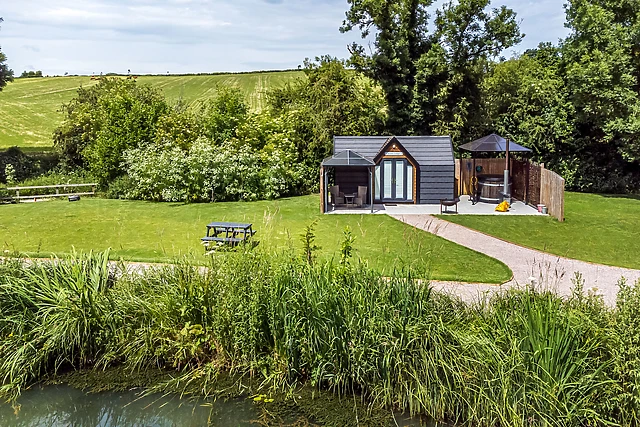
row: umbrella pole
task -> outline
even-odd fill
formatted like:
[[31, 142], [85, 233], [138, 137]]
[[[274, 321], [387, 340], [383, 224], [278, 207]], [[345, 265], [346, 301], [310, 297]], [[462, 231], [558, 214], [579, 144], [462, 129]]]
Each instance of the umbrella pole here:
[[477, 195], [477, 191], [476, 187], [477, 183], [476, 168], [476, 160], [474, 156], [473, 161], [473, 177], [471, 180], [471, 187], [470, 189], [472, 204], [475, 205], [477, 201], [476, 199]]
[[505, 155], [506, 160], [504, 174], [504, 198], [507, 198], [510, 193], [510, 184], [509, 186], [510, 178], [510, 161], [509, 142], [509, 137], [507, 137], [506, 140], [506, 157]]

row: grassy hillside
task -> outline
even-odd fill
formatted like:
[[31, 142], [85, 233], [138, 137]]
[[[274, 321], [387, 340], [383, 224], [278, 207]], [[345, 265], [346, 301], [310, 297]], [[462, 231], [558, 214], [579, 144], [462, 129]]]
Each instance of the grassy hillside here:
[[[47, 147], [52, 145], [52, 133], [61, 120], [60, 106], [74, 97], [79, 86], [91, 86], [97, 82], [84, 75], [84, 77], [64, 77], [17, 79], [0, 92], [0, 149], [12, 146], [27, 147]], [[188, 103], [214, 96], [218, 84], [237, 86], [246, 96], [247, 102], [253, 110], [261, 110], [265, 101], [265, 90], [272, 87], [278, 87], [298, 76], [303, 76], [301, 72], [294, 71], [244, 74], [230, 74], [207, 76], [141, 76], [137, 81], [161, 88], [169, 100], [185, 99]]]

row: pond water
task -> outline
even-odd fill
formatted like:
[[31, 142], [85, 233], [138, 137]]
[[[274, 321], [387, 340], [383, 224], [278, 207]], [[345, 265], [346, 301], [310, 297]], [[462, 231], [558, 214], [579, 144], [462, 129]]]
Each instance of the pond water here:
[[[212, 425], [222, 427], [235, 427], [263, 425], [256, 422], [260, 415], [258, 408], [250, 399], [236, 399], [212, 402], [190, 399], [181, 399], [176, 395], [171, 396], [155, 395], [140, 397], [136, 391], [117, 392], [87, 393], [65, 385], [35, 387], [24, 392], [17, 401], [19, 408], [15, 408], [8, 404], [0, 404], [0, 426], [49, 427], [117, 427], [191, 427]], [[393, 424], [401, 427], [420, 426], [436, 426], [418, 419], [396, 414], [396, 420]]]
[[250, 400], [240, 399], [210, 403], [195, 400], [181, 399], [177, 396], [167, 396], [157, 395], [141, 397], [135, 392], [107, 392], [91, 394], [66, 386], [56, 386], [38, 387], [25, 391], [18, 400], [20, 407], [16, 412], [9, 404], [0, 405], [0, 426], [58, 427], [67, 426], [113, 427], [117, 426], [146, 427], [190, 427], [211, 425], [218, 426], [250, 426], [259, 415], [256, 407]]

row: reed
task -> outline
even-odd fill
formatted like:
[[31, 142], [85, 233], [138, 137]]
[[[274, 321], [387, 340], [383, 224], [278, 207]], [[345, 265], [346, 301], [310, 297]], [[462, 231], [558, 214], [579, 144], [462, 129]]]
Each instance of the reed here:
[[505, 292], [475, 306], [433, 291], [427, 284], [414, 280], [410, 270], [403, 278], [383, 278], [349, 258], [348, 241], [345, 237], [339, 262], [309, 262], [313, 252], [269, 254], [257, 250], [214, 255], [206, 269], [186, 261], [143, 272], [127, 272], [108, 263], [109, 253], [88, 254], [49, 263], [0, 263], [0, 373], [3, 379], [1, 394], [14, 399], [22, 389], [50, 373], [69, 368], [122, 366], [136, 372], [158, 367], [175, 371], [172, 380], [157, 385], [156, 390], [180, 390], [186, 393], [213, 394], [221, 373], [234, 373], [283, 392], [305, 383], [345, 396], [356, 396], [370, 407], [391, 407], [461, 424], [480, 426], [573, 426], [614, 424], [635, 425], [638, 421], [640, 394], [638, 368], [640, 341], [637, 313], [640, 308], [640, 284], [622, 284], [618, 305], [608, 309], [596, 295], [585, 295], [579, 282], [571, 299], [527, 290]]

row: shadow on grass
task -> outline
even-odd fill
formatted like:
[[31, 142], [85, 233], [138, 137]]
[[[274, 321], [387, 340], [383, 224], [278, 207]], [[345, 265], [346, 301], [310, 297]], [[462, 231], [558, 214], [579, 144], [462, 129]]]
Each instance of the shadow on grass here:
[[624, 199], [629, 199], [636, 200], [640, 201], [640, 195], [636, 194], [614, 194], [596, 193], [597, 196], [600, 196], [605, 198]]

